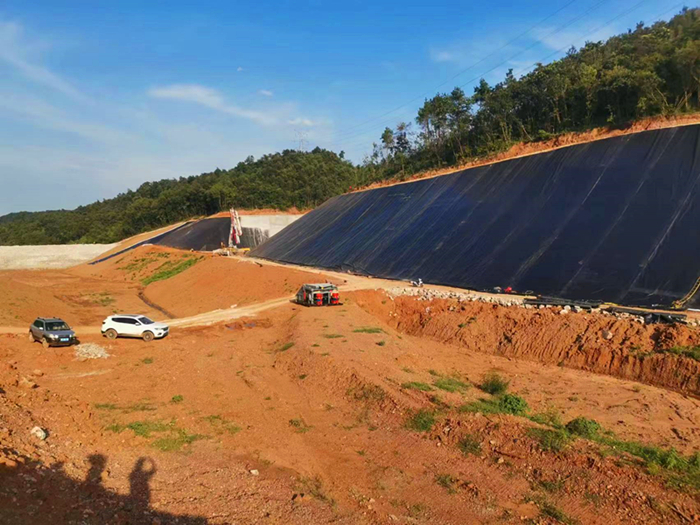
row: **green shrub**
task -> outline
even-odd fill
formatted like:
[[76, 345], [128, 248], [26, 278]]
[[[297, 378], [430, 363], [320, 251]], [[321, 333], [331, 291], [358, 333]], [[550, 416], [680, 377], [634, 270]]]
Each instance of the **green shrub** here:
[[601, 427], [596, 421], [582, 417], [577, 417], [566, 424], [566, 430], [575, 435], [588, 439], [594, 439], [598, 437]]
[[513, 394], [505, 394], [499, 401], [499, 407], [502, 412], [515, 415], [521, 415], [527, 412], [529, 408], [527, 402], [522, 398]]
[[406, 423], [408, 429], [420, 432], [427, 432], [431, 430], [435, 423], [435, 412], [428, 410], [422, 409], [410, 416]]
[[480, 386], [481, 389], [486, 392], [493, 395], [500, 395], [506, 392], [510, 383], [499, 376], [497, 373], [492, 373], [485, 376]]
[[459, 440], [457, 445], [459, 449], [465, 456], [471, 454], [477, 455], [481, 453], [481, 445], [480, 441], [477, 436], [471, 434], [467, 434]]
[[550, 451], [559, 452], [566, 448], [572, 440], [571, 436], [565, 430], [557, 429], [551, 429], [531, 428], [526, 432], [529, 436], [537, 441], [542, 449], [546, 451]]

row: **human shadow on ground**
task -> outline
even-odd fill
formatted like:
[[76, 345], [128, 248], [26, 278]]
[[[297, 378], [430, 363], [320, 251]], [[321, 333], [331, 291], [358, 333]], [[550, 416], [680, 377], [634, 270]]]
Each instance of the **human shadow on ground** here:
[[[84, 481], [75, 480], [66, 474], [62, 462], [49, 466], [29, 461], [12, 466], [0, 464], [0, 523], [10, 525], [25, 525], [39, 523], [70, 524], [158, 524], [205, 525], [208, 520], [202, 516], [180, 515], [154, 510], [151, 506], [151, 481], [157, 471], [155, 461], [143, 456], [136, 461], [129, 476], [130, 491], [128, 495], [119, 494], [102, 486], [103, 474], [107, 465], [107, 457], [101, 454], [87, 456], [90, 466]], [[1, 455], [7, 457], [9, 450], [3, 449]]]

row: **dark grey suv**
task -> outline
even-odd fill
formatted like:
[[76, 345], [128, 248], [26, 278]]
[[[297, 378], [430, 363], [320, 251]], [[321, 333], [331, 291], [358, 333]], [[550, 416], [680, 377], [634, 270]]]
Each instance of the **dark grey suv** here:
[[78, 343], [77, 337], [74, 332], [63, 320], [56, 318], [40, 318], [35, 320], [30, 327], [29, 334], [29, 338], [31, 342], [40, 341], [45, 347], [54, 346], [67, 346]]

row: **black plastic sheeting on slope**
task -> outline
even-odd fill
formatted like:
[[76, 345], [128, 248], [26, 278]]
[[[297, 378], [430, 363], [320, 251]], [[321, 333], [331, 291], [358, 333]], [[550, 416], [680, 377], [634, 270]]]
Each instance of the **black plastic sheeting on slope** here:
[[[200, 251], [211, 251], [221, 248], [221, 242], [227, 247], [231, 222], [229, 217], [223, 218], [212, 218], [190, 223], [184, 227], [162, 237], [155, 244], [181, 249]], [[267, 240], [268, 233], [259, 228], [249, 228], [243, 227], [241, 239], [240, 248], [251, 248], [257, 246]]]
[[89, 263], [90, 265], [94, 265], [105, 261], [141, 246], [148, 244], [152, 244], [156, 243], [160, 240], [167, 235], [171, 234], [181, 228], [187, 227], [186, 226], [191, 223], [186, 223], [176, 227], [173, 229], [137, 243], [121, 250], [96, 260]]
[[[511, 287], [517, 291], [581, 300], [599, 300], [639, 306], [668, 306], [691, 291], [700, 275], [700, 126], [690, 126], [621, 136], [461, 171], [453, 174], [336, 197], [296, 221], [250, 253], [254, 256], [297, 264], [344, 270], [393, 279], [422, 279], [426, 282], [483, 290]], [[697, 295], [687, 306], [698, 306]]]

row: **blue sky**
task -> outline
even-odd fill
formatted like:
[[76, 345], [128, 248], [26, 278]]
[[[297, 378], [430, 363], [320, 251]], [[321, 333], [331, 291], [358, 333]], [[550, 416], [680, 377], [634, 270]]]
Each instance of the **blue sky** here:
[[481, 75], [493, 84], [511, 67], [517, 75], [527, 72], [537, 60], [547, 62], [562, 56], [566, 48], [622, 32], [640, 22], [673, 16], [683, 5], [673, 0], [636, 0], [448, 1], [299, 2], [161, 1], [142, 2], [3, 0], [0, 11], [0, 215], [13, 211], [71, 208], [133, 189], [144, 181], [197, 174], [218, 168], [229, 168], [246, 158], [297, 146], [302, 138], [309, 149], [318, 146], [344, 152], [359, 163], [386, 126], [413, 119], [423, 99], [461, 84], [469, 95]]

